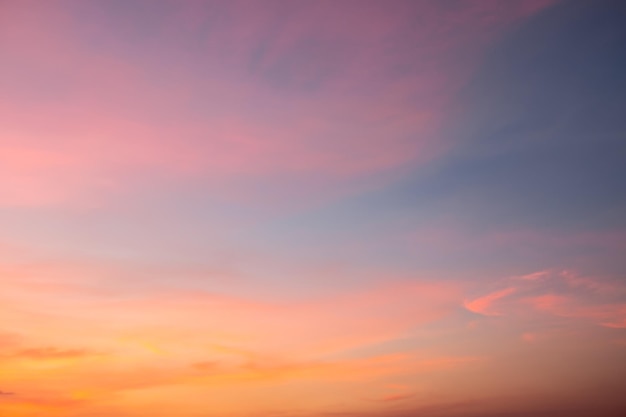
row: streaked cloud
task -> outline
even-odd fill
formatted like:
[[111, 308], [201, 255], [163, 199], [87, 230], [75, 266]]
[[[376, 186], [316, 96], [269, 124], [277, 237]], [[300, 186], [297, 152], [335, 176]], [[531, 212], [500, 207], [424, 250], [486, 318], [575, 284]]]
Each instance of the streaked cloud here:
[[517, 289], [513, 287], [509, 287], [486, 295], [473, 300], [467, 301], [464, 304], [465, 308], [473, 312], [485, 315], [499, 315], [499, 313], [492, 310], [492, 304], [496, 301], [503, 298], [508, 296], [516, 291]]

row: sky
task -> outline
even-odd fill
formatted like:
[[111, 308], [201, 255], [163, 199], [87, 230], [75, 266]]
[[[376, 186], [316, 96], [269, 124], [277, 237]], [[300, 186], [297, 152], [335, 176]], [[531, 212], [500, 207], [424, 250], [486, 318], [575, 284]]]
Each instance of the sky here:
[[0, 0], [0, 417], [617, 417], [626, 411], [626, 58], [626, 1], [611, 0]]

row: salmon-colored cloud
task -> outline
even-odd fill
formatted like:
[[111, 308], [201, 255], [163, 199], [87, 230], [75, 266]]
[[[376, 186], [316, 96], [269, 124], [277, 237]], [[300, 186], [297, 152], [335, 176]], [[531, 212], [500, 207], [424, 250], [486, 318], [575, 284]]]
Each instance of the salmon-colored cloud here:
[[501, 314], [492, 309], [492, 305], [498, 300], [508, 296], [512, 294], [518, 290], [514, 287], [510, 287], [505, 289], [496, 291], [486, 295], [473, 300], [466, 301], [464, 304], [465, 308], [471, 311], [479, 314], [488, 315], [497, 315]]
[[520, 280], [529, 280], [531, 281], [540, 280], [549, 276], [551, 272], [552, 271], [546, 270], [544, 271], [538, 271], [533, 273], [527, 274], [520, 276], [519, 277]]
[[[619, 328], [624, 327], [624, 321], [626, 317], [626, 310], [621, 298], [626, 292], [626, 287], [618, 280], [599, 277], [584, 276], [572, 270], [563, 270], [556, 269], [540, 271], [507, 279], [504, 284], [509, 286], [478, 298], [463, 303], [468, 310], [485, 315], [493, 315], [506, 314], [521, 316], [528, 314], [528, 306], [535, 312], [548, 314], [558, 317], [588, 321], [604, 327]], [[530, 341], [534, 338], [533, 333], [526, 333], [525, 340]], [[498, 304], [499, 310], [495, 311], [492, 306], [498, 300], [502, 301]]]
[[549, 294], [528, 299], [531, 305], [538, 310], [550, 313], [557, 316], [577, 319], [588, 320], [602, 326], [612, 328], [626, 328], [626, 304], [622, 303], [607, 303], [593, 304], [580, 297]]

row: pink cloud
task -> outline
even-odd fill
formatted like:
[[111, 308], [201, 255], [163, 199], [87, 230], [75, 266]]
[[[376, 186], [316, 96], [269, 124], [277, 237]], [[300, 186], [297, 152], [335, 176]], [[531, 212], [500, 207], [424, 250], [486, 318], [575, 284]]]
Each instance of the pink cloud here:
[[531, 281], [544, 279], [550, 275], [551, 271], [547, 270], [543, 271], [540, 271], [520, 276], [519, 279], [524, 280], [531, 280]]
[[388, 392], [374, 399], [374, 401], [387, 402], [393, 402], [405, 400], [411, 398], [413, 398], [416, 394], [413, 387], [407, 385], [401, 384], [388, 384], [382, 391]]
[[495, 316], [500, 315], [500, 313], [492, 309], [492, 305], [497, 301], [510, 295], [516, 292], [517, 288], [512, 287], [497, 291], [496, 291], [486, 295], [473, 300], [465, 301], [464, 304], [465, 308], [473, 312], [478, 314]]
[[557, 316], [589, 321], [608, 328], [626, 328], [626, 304], [620, 303], [593, 304], [581, 297], [572, 297], [549, 295], [545, 295], [529, 300], [536, 309], [553, 314]]
[[[584, 276], [572, 270], [561, 270], [556, 269], [540, 271], [503, 280], [504, 288], [473, 300], [468, 300], [464, 304], [468, 310], [485, 315], [498, 315], [505, 314], [518, 317], [525, 317], [539, 313], [557, 317], [593, 323], [600, 326], [612, 328], [621, 328], [625, 326], [626, 314], [626, 307], [620, 300], [626, 289], [620, 281], [601, 277]], [[536, 333], [528, 332], [521, 337], [528, 342], [534, 340]], [[494, 310], [492, 305], [498, 301], [498, 311]]]
[[521, 337], [523, 341], [530, 343], [532, 343], [536, 341], [538, 337], [536, 333], [526, 332], [527, 333], [523, 333]]
[[550, 312], [553, 312], [560, 308], [564, 303], [568, 302], [568, 297], [562, 295], [546, 294], [532, 298], [529, 300], [533, 307], [539, 310]]

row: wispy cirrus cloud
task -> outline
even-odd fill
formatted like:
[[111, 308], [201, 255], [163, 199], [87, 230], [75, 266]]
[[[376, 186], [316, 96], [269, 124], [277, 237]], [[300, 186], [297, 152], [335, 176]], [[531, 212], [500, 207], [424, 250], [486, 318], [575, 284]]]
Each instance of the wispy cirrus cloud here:
[[[626, 287], [618, 280], [599, 277], [585, 276], [571, 270], [557, 270], [540, 271], [507, 279], [502, 283], [508, 287], [469, 301], [464, 304], [468, 310], [485, 315], [501, 315], [506, 314], [517, 315], [531, 313], [548, 314], [558, 317], [587, 321], [606, 327], [615, 328], [623, 328], [626, 317], [626, 307], [621, 300], [626, 291]], [[494, 311], [492, 304], [498, 301], [499, 311]], [[530, 334], [527, 339], [531, 340]]]
[[464, 304], [465, 308], [475, 313], [486, 315], [498, 315], [501, 314], [493, 310], [492, 306], [496, 301], [506, 297], [516, 292], [517, 288], [512, 287], [499, 290], [475, 299], [466, 301]]

